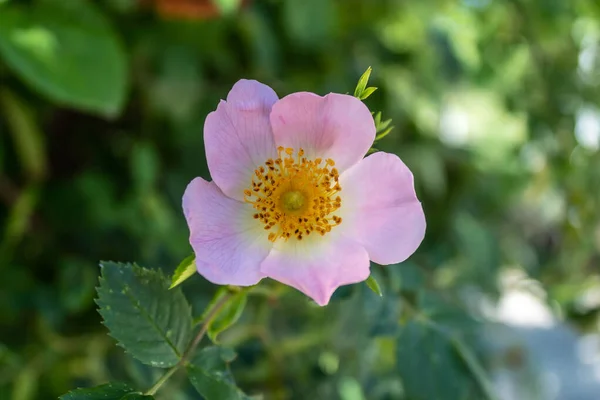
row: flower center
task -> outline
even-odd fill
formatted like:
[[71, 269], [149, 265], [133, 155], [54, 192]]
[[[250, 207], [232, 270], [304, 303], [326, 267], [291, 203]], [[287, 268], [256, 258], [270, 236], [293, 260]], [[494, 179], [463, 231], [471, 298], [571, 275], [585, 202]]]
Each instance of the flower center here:
[[282, 209], [288, 212], [293, 212], [301, 209], [305, 203], [306, 197], [299, 191], [289, 191], [284, 193], [281, 197], [281, 205]]
[[294, 156], [294, 149], [278, 147], [278, 158], [266, 160], [265, 166], [261, 166], [256, 170], [249, 189], [244, 190], [244, 198], [247, 203], [251, 204], [256, 211], [254, 218], [260, 221], [266, 230], [270, 231], [268, 239], [273, 242], [280, 238], [287, 240], [293, 238], [301, 240], [315, 231], [322, 236], [331, 231], [332, 227], [341, 224], [342, 218], [332, 214], [341, 207], [339, 172], [334, 168], [335, 162], [331, 159], [322, 160], [321, 158], [310, 160], [304, 157], [304, 151], [301, 147]]

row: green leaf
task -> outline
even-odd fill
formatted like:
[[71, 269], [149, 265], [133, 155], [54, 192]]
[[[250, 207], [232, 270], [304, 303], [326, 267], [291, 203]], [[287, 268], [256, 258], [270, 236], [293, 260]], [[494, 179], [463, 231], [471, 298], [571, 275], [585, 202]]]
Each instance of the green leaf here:
[[123, 108], [127, 86], [127, 62], [123, 47], [109, 23], [90, 1], [78, 0], [42, 0], [30, 5], [9, 5], [3, 8], [0, 14], [0, 55], [9, 67], [29, 85], [52, 101], [68, 106], [108, 116], [115, 116]]
[[379, 126], [381, 122], [381, 118], [382, 114], [380, 110], [379, 112], [376, 113], [372, 112], [372, 114], [374, 117], [374, 122], [375, 126], [379, 131]]
[[209, 337], [213, 342], [217, 343], [217, 336], [235, 323], [241, 317], [247, 301], [247, 293], [244, 289], [232, 295], [228, 288], [223, 287], [218, 291], [203, 315], [200, 319], [204, 320], [207, 314], [213, 307], [217, 303], [225, 296], [231, 296], [226, 302], [219, 313], [214, 318], [210, 324], [207, 333]]
[[235, 352], [227, 348], [215, 346], [211, 346], [203, 349], [197, 353], [190, 364], [187, 368], [188, 378], [197, 391], [207, 400], [242, 400], [248, 398], [235, 384], [228, 365], [235, 357]]
[[380, 133], [377, 134], [375, 138], [375, 141], [380, 140], [387, 136], [393, 129], [394, 128], [393, 126], [386, 129]]
[[62, 306], [69, 312], [79, 312], [83, 310], [87, 310], [93, 303], [95, 292], [95, 285], [97, 280], [97, 276], [93, 264], [74, 258], [66, 258], [60, 263], [61, 267], [58, 274], [58, 278], [59, 298]]
[[100, 307], [99, 311], [112, 336], [133, 356], [143, 363], [156, 367], [165, 368], [176, 365], [189, 341], [192, 322], [190, 306], [180, 289], [169, 290], [169, 281], [160, 270], [148, 270], [135, 265], [110, 262], [103, 262], [97, 303]]
[[417, 306], [421, 314], [430, 321], [444, 328], [448, 332], [459, 332], [464, 335], [475, 332], [479, 327], [477, 321], [469, 314], [449, 301], [435, 292], [427, 290], [420, 290], [417, 294]]
[[377, 132], [379, 133], [385, 130], [389, 126], [392, 121], [392, 119], [387, 119], [389, 120], [383, 121], [379, 120], [379, 123], [376, 119], [376, 124]]
[[425, 284], [425, 275], [418, 266], [410, 261], [407, 261], [388, 268], [390, 285], [396, 290], [401, 290], [405, 292], [417, 293]]
[[415, 400], [432, 400], [436, 399], [453, 400], [480, 398], [476, 385], [461, 359], [458, 355], [451, 340], [442, 331], [429, 322], [413, 320], [409, 322], [403, 327], [397, 340], [396, 353], [398, 371], [403, 382], [406, 397]]
[[169, 289], [172, 289], [182, 283], [197, 272], [195, 261], [195, 256], [192, 254], [184, 259], [179, 265], [176, 269], [172, 277], [171, 282]]
[[150, 196], [156, 184], [159, 168], [160, 170], [158, 153], [155, 147], [152, 143], [145, 141], [139, 141], [133, 148], [129, 157], [130, 161], [132, 176], [137, 190], [141, 196]]
[[[398, 333], [400, 329], [400, 322], [402, 310], [402, 301], [395, 293], [389, 290], [389, 286], [383, 289], [387, 289], [385, 298], [381, 296], [368, 287], [362, 287], [362, 296], [359, 296], [359, 303], [353, 315], [364, 322], [365, 331], [369, 337], [380, 337], [382, 336], [395, 337]], [[358, 316], [358, 311], [362, 311], [362, 315]], [[376, 275], [373, 274], [374, 279]]]
[[282, 2], [282, 17], [283, 27], [287, 32], [295, 46], [314, 49], [322, 48], [331, 42], [333, 33], [336, 25], [336, 14], [335, 2], [332, 0], [287, 0]]
[[233, 12], [239, 9], [241, 5], [241, 0], [215, 0], [215, 3], [217, 7], [218, 7], [222, 14], [228, 14]]
[[373, 93], [377, 90], [377, 87], [368, 87], [359, 95], [359, 99], [361, 100], [365, 100], [366, 99]]
[[380, 286], [376, 279], [371, 275], [370, 275], [365, 282], [366, 282], [367, 286], [375, 293], [380, 296], [383, 296], [383, 294]]
[[7, 89], [0, 91], [0, 105], [4, 112], [4, 116], [12, 134], [16, 151], [19, 156], [20, 161], [30, 179], [37, 180], [44, 178], [47, 168], [47, 164], [44, 137], [34, 117], [32, 108], [29, 106]]
[[4, 240], [0, 242], [0, 267], [4, 265], [2, 262], [5, 258], [22, 238], [26, 234], [30, 219], [33, 214], [40, 199], [40, 185], [37, 183], [31, 183], [25, 187], [19, 195], [12, 207], [3, 228]]
[[146, 395], [139, 393], [130, 393], [132, 394], [128, 394], [121, 398], [121, 400], [150, 400], [154, 399], [154, 397], [147, 395]]
[[154, 397], [142, 395], [127, 385], [122, 383], [110, 383], [101, 386], [90, 388], [82, 388], [74, 390], [60, 397], [59, 400], [150, 400]]
[[487, 373], [484, 369], [479, 361], [473, 353], [473, 351], [461, 340], [457, 337], [452, 337], [451, 341], [456, 350], [467, 366], [483, 392], [489, 400], [497, 400], [494, 390], [494, 387]]
[[359, 79], [359, 80], [355, 89], [354, 96], [355, 97], [360, 98], [360, 97], [365, 90], [372, 71], [372, 68], [369, 66]]

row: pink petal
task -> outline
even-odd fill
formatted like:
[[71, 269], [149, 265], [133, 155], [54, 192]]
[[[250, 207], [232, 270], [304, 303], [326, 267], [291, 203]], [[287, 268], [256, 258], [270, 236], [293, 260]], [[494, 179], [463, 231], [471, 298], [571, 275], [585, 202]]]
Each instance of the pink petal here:
[[291, 147], [297, 150], [303, 147], [308, 158], [330, 158], [334, 160], [339, 171], [343, 171], [362, 159], [374, 141], [375, 135], [375, 128], [372, 116], [367, 107], [359, 100], [351, 96], [331, 93], [323, 97], [308, 92], [301, 92], [288, 95], [274, 104], [270, 117], [276, 145], [286, 147]]
[[413, 181], [413, 175], [406, 165], [395, 155], [382, 152], [378, 152], [366, 158], [340, 176], [340, 184], [342, 188], [342, 224], [334, 229], [344, 228], [345, 234], [350, 235], [364, 245], [372, 261], [384, 265], [402, 262], [414, 253], [424, 238], [426, 223], [422, 207], [416, 196]]
[[278, 100], [277, 96], [271, 88], [256, 81], [250, 80], [240, 80], [233, 87], [229, 93], [226, 101], [221, 101], [216, 110], [207, 116], [204, 127], [204, 139], [208, 166], [213, 180], [226, 195], [234, 199], [243, 200], [243, 190], [250, 186], [254, 170], [269, 158], [276, 157], [276, 150], [269, 119], [272, 105]]
[[260, 270], [260, 264], [268, 254], [273, 245], [268, 240], [263, 228], [252, 218], [253, 210], [250, 205], [231, 199], [222, 193], [214, 182], [208, 182], [200, 178], [195, 178], [187, 187], [183, 197], [183, 209], [190, 231], [190, 241], [196, 256], [198, 272], [208, 280], [216, 284], [227, 284], [243, 286], [255, 285], [265, 276]]
[[261, 270], [266, 276], [298, 289], [310, 297], [318, 304], [322, 306], [327, 305], [334, 291], [340, 286], [359, 282], [368, 278], [370, 265], [368, 255], [362, 245], [341, 235], [336, 235], [332, 232], [324, 236], [311, 236], [302, 241], [290, 240], [286, 242], [278, 241], [271, 252], [261, 265]]

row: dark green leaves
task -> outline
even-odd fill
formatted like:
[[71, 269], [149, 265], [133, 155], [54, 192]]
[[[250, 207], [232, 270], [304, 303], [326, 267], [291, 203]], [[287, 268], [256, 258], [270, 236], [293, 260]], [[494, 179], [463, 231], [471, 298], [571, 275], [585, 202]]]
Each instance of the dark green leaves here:
[[59, 400], [152, 400], [153, 397], [140, 394], [126, 384], [118, 383], [111, 383], [92, 388], [83, 388], [74, 390], [60, 397]]
[[203, 349], [194, 358], [192, 362], [187, 368], [188, 376], [191, 383], [202, 396], [208, 400], [228, 400], [247, 399], [248, 397], [236, 387], [228, 367], [228, 363], [235, 357], [235, 353], [231, 349], [219, 347], [208, 347]]
[[100, 307], [100, 313], [104, 319], [104, 323], [109, 329], [112, 336], [132, 355], [143, 363], [162, 368], [173, 366], [178, 362], [188, 342], [192, 323], [190, 306], [179, 288], [168, 290], [170, 282], [159, 270], [148, 270], [135, 265], [103, 262], [97, 303]]
[[455, 334], [443, 326], [424, 319], [416, 319], [407, 323], [402, 329], [397, 341], [397, 367], [403, 382], [405, 392], [410, 399], [419, 400], [458, 400], [474, 398], [484, 398], [490, 400], [496, 400], [492, 385], [485, 371], [472, 350]]
[[144, 395], [139, 393], [132, 393], [127, 395], [126, 395], [120, 400], [151, 400], [155, 398], [153, 397], [148, 395]]
[[474, 386], [467, 371], [456, 353], [450, 340], [432, 325], [428, 323], [414, 320], [407, 323], [403, 328], [397, 342], [397, 366], [408, 398], [415, 400], [456, 400], [472, 398]]
[[76, 108], [111, 116], [118, 114], [124, 103], [127, 85], [127, 65], [124, 51], [111, 26], [89, 1], [77, 0], [41, 0], [30, 6], [5, 6], [0, 14], [0, 55], [7, 65], [28, 84], [52, 101]]

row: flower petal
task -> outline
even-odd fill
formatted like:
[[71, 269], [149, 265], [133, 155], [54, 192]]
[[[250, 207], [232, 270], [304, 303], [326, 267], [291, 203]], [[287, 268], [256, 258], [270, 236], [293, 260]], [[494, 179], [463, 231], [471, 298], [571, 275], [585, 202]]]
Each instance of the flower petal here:
[[204, 139], [208, 166], [213, 180], [226, 195], [237, 200], [243, 200], [243, 190], [249, 187], [255, 169], [268, 159], [277, 155], [269, 119], [269, 115], [273, 104], [277, 101], [277, 94], [269, 87], [254, 80], [240, 80], [233, 87], [229, 93], [226, 101], [221, 101], [216, 110], [207, 116], [204, 127]]
[[198, 272], [208, 280], [216, 284], [227, 284], [243, 286], [254, 285], [265, 276], [260, 270], [260, 264], [268, 254], [272, 247], [272, 243], [268, 241], [263, 228], [252, 216], [253, 210], [250, 205], [229, 198], [222, 193], [214, 182], [208, 182], [200, 178], [195, 178], [187, 187], [183, 197], [183, 209], [190, 231], [190, 242], [195, 253]]
[[276, 243], [269, 255], [261, 264], [261, 270], [266, 276], [298, 289], [310, 297], [318, 304], [322, 306], [327, 305], [334, 291], [340, 286], [359, 282], [368, 278], [370, 265], [368, 255], [363, 246], [356, 242], [341, 235], [335, 235], [331, 232], [325, 236], [313, 235], [300, 242], [296, 240], [280, 241]]
[[351, 96], [331, 93], [323, 97], [307, 92], [300, 92], [286, 96], [274, 104], [270, 116], [275, 142], [278, 146], [291, 147], [297, 150], [303, 147], [308, 158], [330, 158], [334, 160], [339, 171], [343, 171], [362, 159], [374, 141], [375, 131], [374, 121], [368, 108], [359, 100]]
[[414, 253], [424, 238], [426, 223], [422, 207], [416, 196], [413, 181], [413, 175], [406, 165], [395, 155], [382, 152], [378, 152], [366, 158], [340, 176], [340, 184], [342, 188], [342, 224], [334, 229], [344, 227], [346, 233], [364, 245], [372, 261], [384, 265], [402, 262]]

